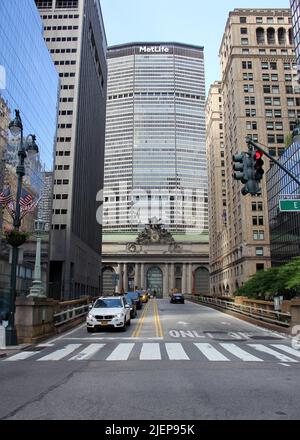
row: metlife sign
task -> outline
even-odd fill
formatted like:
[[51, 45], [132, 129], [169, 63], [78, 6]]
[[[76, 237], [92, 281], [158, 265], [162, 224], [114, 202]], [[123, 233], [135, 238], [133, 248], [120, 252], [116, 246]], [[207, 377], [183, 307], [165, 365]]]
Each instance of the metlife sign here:
[[167, 47], [163, 46], [140, 46], [139, 49], [139, 53], [169, 53], [170, 51], [171, 50]]

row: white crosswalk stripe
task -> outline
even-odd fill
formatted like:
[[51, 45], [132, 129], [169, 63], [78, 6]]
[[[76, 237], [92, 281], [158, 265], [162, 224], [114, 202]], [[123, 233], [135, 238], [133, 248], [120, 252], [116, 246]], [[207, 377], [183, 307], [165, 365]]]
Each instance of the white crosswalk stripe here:
[[224, 362], [225, 361], [229, 361], [229, 359], [224, 356], [224, 355], [214, 348], [211, 344], [205, 343], [195, 343], [194, 345], [198, 348], [209, 361], [216, 361], [216, 362], [220, 361]]
[[[274, 358], [274, 362], [278, 361], [283, 364], [299, 363], [300, 352], [287, 345], [281, 344], [272, 344], [268, 345], [260, 344], [218, 343], [213, 344], [207, 343], [175, 343], [171, 342], [159, 343], [138, 342], [113, 344], [104, 343], [92, 343], [85, 346], [82, 344], [71, 344], [59, 349], [50, 351], [50, 346], [46, 355], [41, 357], [41, 352], [33, 351], [24, 351], [11, 356], [3, 360], [7, 362], [28, 361], [58, 361], [62, 360], [75, 361], [84, 361], [92, 359], [100, 352], [96, 359], [100, 361], [128, 361], [132, 360], [149, 361], [158, 361], [162, 360], [177, 361], [197, 361], [199, 362], [207, 360], [211, 362], [236, 362], [238, 358], [244, 362], [271, 362], [270, 355]], [[194, 346], [199, 350], [205, 359], [199, 359], [199, 354], [197, 355]], [[257, 357], [257, 352], [261, 353], [260, 357]], [[74, 354], [77, 349], [79, 351]]]
[[221, 343], [220, 345], [226, 350], [230, 352], [232, 354], [245, 362], [263, 362], [263, 360], [247, 352], [236, 345], [235, 344], [227, 343]]
[[69, 361], [82, 360], [87, 360], [91, 358], [93, 356], [105, 346], [105, 344], [99, 344], [95, 343], [97, 344], [91, 344], [86, 348], [80, 352], [76, 355], [69, 359]]
[[55, 361], [60, 360], [64, 358], [73, 352], [80, 347], [81, 347], [82, 344], [70, 344], [65, 347], [65, 348], [54, 351], [54, 352], [39, 359], [37, 360], [40, 361]]
[[160, 345], [157, 343], [145, 343], [144, 345], [143, 343], [142, 349], [140, 355], [140, 360], [150, 360], [148, 361], [155, 360], [161, 360], [161, 358]]
[[291, 358], [266, 346], [259, 344], [247, 344], [251, 347], [259, 351], [270, 355], [273, 356], [278, 359], [282, 362], [286, 362], [289, 363], [293, 362], [293, 363], [297, 362], [297, 361]]
[[167, 353], [170, 360], [190, 360], [183, 348], [181, 343], [167, 343], [165, 344]]
[[24, 351], [24, 352], [19, 353], [10, 357], [9, 358], [4, 360], [5, 361], [13, 362], [16, 361], [23, 360], [27, 359], [37, 353], [35, 352]]
[[276, 348], [286, 352], [287, 353], [296, 357], [300, 358], [300, 351], [294, 349], [290, 347], [283, 345], [278, 345], [272, 344], [272, 346]]
[[109, 361], [121, 361], [128, 360], [129, 357], [132, 351], [135, 344], [133, 343], [126, 343], [124, 344], [119, 344], [117, 347], [106, 360]]

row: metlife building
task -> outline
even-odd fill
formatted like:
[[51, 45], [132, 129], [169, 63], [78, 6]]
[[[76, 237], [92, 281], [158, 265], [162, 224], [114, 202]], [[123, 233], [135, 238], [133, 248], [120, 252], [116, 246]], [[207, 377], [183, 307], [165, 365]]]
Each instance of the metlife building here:
[[205, 149], [205, 93], [204, 52], [203, 47], [194, 46], [177, 43], [145, 43], [141, 42], [110, 47], [108, 51], [108, 86], [106, 134], [104, 201], [104, 212], [103, 225], [105, 233], [122, 233], [137, 232], [149, 223], [149, 219], [158, 219], [170, 232], [187, 233], [207, 233], [208, 225], [207, 175]]

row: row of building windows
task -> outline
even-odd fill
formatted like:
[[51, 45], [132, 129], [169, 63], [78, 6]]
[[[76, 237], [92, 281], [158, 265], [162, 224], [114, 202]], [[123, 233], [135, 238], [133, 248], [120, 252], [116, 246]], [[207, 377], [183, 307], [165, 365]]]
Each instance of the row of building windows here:
[[69, 151], [56, 151], [56, 156], [71, 156], [71, 152]]
[[77, 53], [77, 49], [76, 48], [70, 49], [72, 48], [65, 49], [60, 48], [56, 49], [52, 49], [51, 48], [50, 53], [54, 54], [54, 53], [58, 54], [62, 53], [60, 54], [71, 53]]
[[78, 37], [51, 37], [53, 38], [48, 37], [44, 39], [46, 40], [44, 41], [49, 42], [65, 42], [78, 41]]
[[[288, 31], [288, 42], [287, 40], [287, 33], [286, 29], [282, 28], [278, 29], [277, 33], [274, 28], [268, 28], [266, 32], [264, 28], [256, 28], [256, 39], [258, 45], [263, 45], [267, 44], [274, 45], [278, 42], [279, 45], [285, 45], [288, 43], [291, 45], [294, 43], [293, 32], [291, 28]], [[249, 45], [249, 39], [245, 37], [241, 39], [241, 45]], [[240, 31], [242, 35], [248, 34], [248, 28], [241, 28]], [[278, 38], [276, 40], [276, 33]]]
[[67, 179], [56, 179], [58, 180], [54, 180], [54, 185], [67, 185], [69, 184], [69, 180]]
[[67, 229], [67, 225], [64, 224], [60, 225], [54, 224], [56, 225], [52, 225], [52, 230], [65, 230]]
[[[276, 62], [261, 61], [261, 66], [262, 70], [277, 70], [278, 68], [278, 63]], [[297, 68], [296, 64], [288, 62], [283, 62], [283, 64], [284, 70], [288, 70], [295, 69]], [[242, 61], [242, 69], [245, 69], [249, 70], [253, 69], [253, 65], [252, 61]]]
[[57, 65], [76, 65], [76, 61], [74, 60], [61, 60], [59, 61], [55, 61], [54, 64]]
[[53, 197], [54, 200], [67, 200], [69, 198], [68, 194], [54, 194]]
[[67, 211], [68, 213], [67, 209], [53, 209], [53, 214], [58, 215], [67, 215]]
[[74, 9], [78, 8], [78, 0], [55, 0], [55, 4], [53, 5], [53, 1], [51, 0], [35, 0], [36, 6], [40, 9], [51, 9], [54, 5], [56, 9], [65, 9], [70, 8]]
[[74, 14], [76, 15], [70, 14], [66, 14], [64, 15], [42, 15], [42, 19], [44, 20], [51, 19], [77, 19], [79, 18], [79, 14]]
[[[264, 17], [258, 16], [260, 17], [256, 17], [256, 23], [259, 24], [265, 23], [270, 24], [278, 23], [279, 24], [283, 24], [289, 22], [287, 23], [291, 24], [291, 19], [290, 17], [284, 18], [286, 17]], [[240, 23], [243, 24], [247, 23], [247, 17], [240, 17]]]
[[66, 171], [70, 169], [70, 165], [56, 165], [55, 168], [55, 170], [64, 170]]
[[59, 76], [62, 78], [63, 76], [64, 78], [69, 77], [75, 77], [76, 75], [76, 73], [74, 72], [61, 72], [60, 74], [59, 72]]
[[57, 140], [57, 142], [66, 143], [72, 142], [71, 141], [71, 137], [58, 137]]
[[44, 29], [46, 31], [50, 31], [71, 30], [77, 30], [80, 28], [76, 25], [74, 26], [45, 26]]
[[67, 129], [72, 128], [72, 124], [58, 124], [58, 128], [65, 129]]

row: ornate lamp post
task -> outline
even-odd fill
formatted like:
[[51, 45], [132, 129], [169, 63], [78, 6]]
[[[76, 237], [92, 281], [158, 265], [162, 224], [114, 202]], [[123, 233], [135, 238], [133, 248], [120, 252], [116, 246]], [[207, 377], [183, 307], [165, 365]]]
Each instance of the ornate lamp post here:
[[41, 269], [41, 247], [42, 235], [45, 231], [46, 222], [42, 220], [35, 220], [35, 234], [37, 238], [36, 247], [36, 256], [34, 274], [33, 284], [31, 288], [29, 297], [46, 298], [46, 294], [42, 284]]
[[[22, 191], [23, 176], [25, 175], [25, 168], [24, 163], [27, 155], [33, 155], [38, 153], [38, 147], [35, 142], [36, 138], [35, 135], [28, 135], [24, 143], [23, 130], [23, 126], [19, 110], [15, 110], [15, 119], [9, 123], [9, 129], [12, 135], [16, 137], [20, 136], [20, 142], [18, 152], [19, 161], [16, 168], [16, 172], [18, 179], [15, 214], [13, 223], [14, 231], [18, 232], [21, 225], [21, 209], [20, 202]], [[16, 289], [16, 275], [18, 260], [18, 247], [23, 243], [17, 243], [12, 244], [12, 261], [11, 270], [10, 293], [9, 304], [8, 321], [8, 325], [6, 329], [6, 345], [9, 346], [17, 345], [17, 335], [15, 325], [15, 311]]]

